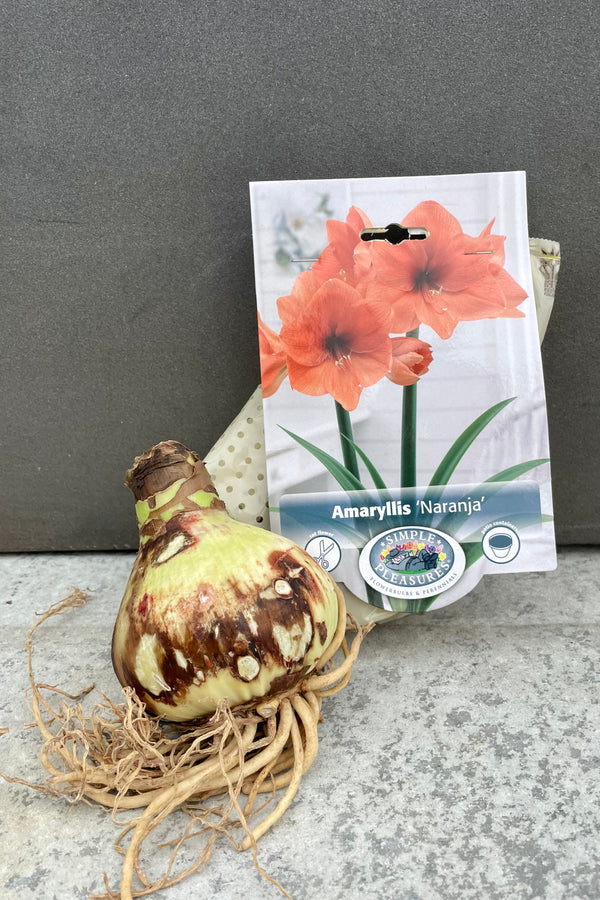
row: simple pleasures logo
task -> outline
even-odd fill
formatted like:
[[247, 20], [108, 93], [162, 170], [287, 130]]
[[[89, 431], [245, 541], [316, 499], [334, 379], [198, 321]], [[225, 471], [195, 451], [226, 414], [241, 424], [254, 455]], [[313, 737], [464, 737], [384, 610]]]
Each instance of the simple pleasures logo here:
[[459, 543], [444, 533], [432, 528], [407, 527], [391, 529], [381, 533], [369, 541], [362, 551], [359, 560], [360, 572], [365, 581], [384, 595], [406, 599], [431, 597], [446, 590], [458, 581], [465, 569], [465, 555]]

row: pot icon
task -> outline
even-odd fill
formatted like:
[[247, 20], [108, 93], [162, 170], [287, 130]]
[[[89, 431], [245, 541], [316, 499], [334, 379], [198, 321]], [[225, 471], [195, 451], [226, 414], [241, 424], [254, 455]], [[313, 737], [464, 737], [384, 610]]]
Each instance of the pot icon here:
[[499, 559], [505, 559], [510, 552], [513, 542], [511, 535], [504, 533], [499, 533], [490, 537], [489, 541], [489, 545], [495, 557]]
[[498, 524], [487, 531], [482, 543], [482, 549], [485, 556], [492, 562], [498, 564], [503, 564], [510, 563], [518, 554], [520, 550], [520, 540], [516, 530], [509, 526], [502, 524]]

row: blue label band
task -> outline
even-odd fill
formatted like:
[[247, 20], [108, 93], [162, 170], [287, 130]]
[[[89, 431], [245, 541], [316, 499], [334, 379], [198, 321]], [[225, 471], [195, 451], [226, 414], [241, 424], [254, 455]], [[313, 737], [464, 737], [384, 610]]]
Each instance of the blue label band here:
[[466, 569], [476, 562], [483, 572], [518, 571], [522, 560], [521, 550], [539, 540], [539, 525], [542, 521], [539, 486], [534, 482], [496, 482], [476, 485], [457, 485], [407, 489], [291, 494], [282, 496], [280, 510], [282, 532], [305, 548], [335, 578], [372, 605], [385, 608], [401, 609], [405, 600], [413, 611], [425, 609], [438, 596], [458, 584]]

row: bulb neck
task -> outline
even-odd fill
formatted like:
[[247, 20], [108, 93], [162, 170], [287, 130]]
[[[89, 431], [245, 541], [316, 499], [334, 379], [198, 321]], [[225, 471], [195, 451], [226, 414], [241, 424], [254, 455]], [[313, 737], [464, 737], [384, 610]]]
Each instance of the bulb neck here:
[[125, 484], [132, 492], [136, 500], [136, 514], [142, 539], [148, 539], [163, 531], [166, 523], [178, 513], [208, 509], [225, 510], [225, 504], [220, 500], [208, 472], [199, 457], [179, 442], [167, 441], [158, 444], [136, 458], [133, 467], [126, 472]]

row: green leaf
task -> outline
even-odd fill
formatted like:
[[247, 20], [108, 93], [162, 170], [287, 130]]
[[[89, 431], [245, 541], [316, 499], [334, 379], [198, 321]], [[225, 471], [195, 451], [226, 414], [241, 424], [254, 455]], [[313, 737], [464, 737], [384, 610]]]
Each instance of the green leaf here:
[[352, 445], [352, 446], [363, 462], [371, 477], [376, 488], [383, 491], [388, 490], [383, 480], [374, 465], [361, 448], [357, 445], [345, 434], [341, 434], [342, 439]]
[[282, 426], [278, 426], [300, 445], [311, 453], [331, 474], [344, 490], [365, 490], [364, 486], [356, 476], [337, 460], [329, 454], [297, 435]]
[[493, 406], [481, 415], [469, 426], [462, 433], [452, 445], [436, 470], [430, 482], [430, 486], [443, 485], [447, 484], [451, 476], [462, 458], [473, 442], [484, 429], [505, 407], [517, 398], [512, 397]]
[[[360, 478], [358, 462], [353, 441], [353, 435], [352, 424], [349, 411], [345, 409], [339, 401], [335, 400], [335, 407], [339, 433], [341, 439], [341, 446], [344, 466], [357, 478]], [[346, 443], [342, 438], [347, 438]]]
[[484, 483], [497, 482], [506, 482], [514, 480], [532, 469], [550, 461], [549, 458], [541, 458], [532, 460], [515, 465], [499, 472], [484, 481]]
[[465, 553], [465, 569], [467, 569], [479, 559], [483, 556], [483, 548], [481, 542], [468, 542], [470, 543], [463, 542], [462, 546]]
[[[476, 494], [481, 491], [486, 490], [486, 499], [492, 496], [502, 489], [503, 483], [513, 480], [524, 474], [532, 469], [549, 461], [549, 459], [535, 459], [515, 465], [499, 472], [492, 476], [475, 488], [470, 489], [469, 493], [461, 498], [463, 501], [468, 499], [469, 494]], [[443, 530], [452, 526], [453, 533], [457, 533], [460, 526], [465, 522], [468, 517], [468, 513], [449, 513], [439, 520], [436, 527]], [[486, 484], [495, 485], [489, 489], [485, 489]]]

